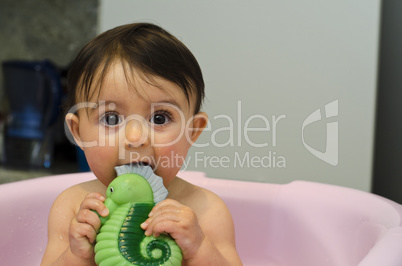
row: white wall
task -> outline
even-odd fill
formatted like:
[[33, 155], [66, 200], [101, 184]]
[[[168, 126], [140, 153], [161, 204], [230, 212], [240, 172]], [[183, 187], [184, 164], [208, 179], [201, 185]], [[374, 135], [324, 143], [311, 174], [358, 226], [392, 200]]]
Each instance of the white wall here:
[[[211, 177], [251, 180], [265, 182], [284, 183], [299, 179], [336, 184], [367, 190], [371, 188], [371, 171], [373, 143], [374, 109], [376, 82], [380, 0], [354, 0], [324, 1], [320, 0], [250, 1], [196, 1], [174, 0], [166, 1], [144, 0], [101, 0], [100, 32], [121, 24], [142, 21], [153, 22], [163, 27], [183, 41], [196, 56], [204, 73], [207, 98], [203, 109], [209, 114], [211, 123], [210, 131], [204, 132], [198, 143], [210, 145], [204, 148], [192, 148], [188, 158], [188, 168], [204, 171]], [[304, 130], [304, 144], [302, 137], [303, 120], [320, 107], [324, 119], [307, 125]], [[329, 132], [328, 160], [332, 165], [314, 156], [306, 146], [324, 153]], [[248, 119], [252, 119], [247, 128], [260, 128], [260, 131], [252, 130], [244, 134], [245, 124]], [[329, 103], [327, 115], [332, 117], [325, 118], [324, 106]], [[274, 129], [274, 120], [281, 118]], [[227, 129], [233, 127], [233, 136]], [[252, 147], [261, 143], [264, 147]], [[229, 117], [234, 121], [232, 126]]]

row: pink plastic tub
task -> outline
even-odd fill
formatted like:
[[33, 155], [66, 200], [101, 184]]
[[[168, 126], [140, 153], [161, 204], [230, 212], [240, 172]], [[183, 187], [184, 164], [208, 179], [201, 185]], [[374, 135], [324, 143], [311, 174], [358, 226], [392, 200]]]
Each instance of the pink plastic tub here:
[[[402, 228], [401, 224], [402, 206], [386, 199], [367, 193], [342, 187], [299, 181], [284, 185], [212, 179], [199, 172], [185, 172], [178, 175], [197, 185], [208, 188], [222, 197], [231, 211], [235, 222], [237, 249], [245, 265], [320, 266], [334, 265], [339, 266], [402, 266]], [[1, 232], [0, 243], [0, 264], [10, 266], [39, 265], [47, 242], [47, 216], [52, 203], [60, 192], [71, 185], [95, 178], [92, 173], [81, 173], [47, 177], [0, 185], [0, 228]]]

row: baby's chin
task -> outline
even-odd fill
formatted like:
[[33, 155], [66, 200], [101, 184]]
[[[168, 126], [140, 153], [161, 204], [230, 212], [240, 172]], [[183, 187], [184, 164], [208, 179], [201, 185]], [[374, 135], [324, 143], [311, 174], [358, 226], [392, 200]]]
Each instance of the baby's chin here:
[[97, 178], [103, 185], [107, 187], [117, 176], [116, 172], [114, 170], [107, 173], [106, 173], [103, 171], [98, 173], [94, 171], [94, 173]]

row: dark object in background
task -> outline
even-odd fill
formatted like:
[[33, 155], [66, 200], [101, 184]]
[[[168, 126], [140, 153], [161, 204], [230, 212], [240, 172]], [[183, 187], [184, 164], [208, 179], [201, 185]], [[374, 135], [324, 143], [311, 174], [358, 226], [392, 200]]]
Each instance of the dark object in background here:
[[402, 96], [402, 33], [402, 1], [394, 0], [382, 1], [382, 7], [380, 45], [377, 100], [375, 137], [372, 192], [402, 204], [402, 180], [401, 176], [402, 168], [402, 125], [401, 121], [402, 113], [402, 106], [401, 102]]
[[60, 74], [54, 64], [47, 60], [41, 61], [9, 61], [3, 62], [4, 84], [5, 91], [10, 105], [10, 112], [6, 122], [4, 134], [4, 156], [3, 160], [5, 166], [12, 166], [30, 168], [44, 167], [49, 168], [53, 162], [54, 125], [59, 115], [62, 93]]

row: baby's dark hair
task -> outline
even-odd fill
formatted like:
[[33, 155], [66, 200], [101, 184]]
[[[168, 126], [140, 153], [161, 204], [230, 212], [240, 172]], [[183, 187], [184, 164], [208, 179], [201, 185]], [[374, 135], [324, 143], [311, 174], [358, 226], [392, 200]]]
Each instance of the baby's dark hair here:
[[97, 90], [91, 91], [92, 85], [99, 85], [98, 97], [100, 92], [102, 82], [111, 64], [118, 60], [128, 64], [128, 66], [147, 76], [156, 76], [165, 79], [174, 83], [180, 87], [185, 95], [189, 104], [192, 95], [194, 95], [196, 100], [195, 105], [195, 113], [199, 113], [204, 96], [204, 83], [202, 73], [198, 63], [194, 56], [186, 46], [175, 37], [160, 27], [149, 23], [135, 23], [120, 26], [105, 32], [96, 37], [91, 41], [82, 49], [69, 69], [67, 85], [69, 92], [69, 100], [67, 108], [71, 108], [78, 103], [78, 97], [84, 95], [83, 100], [87, 102]]

